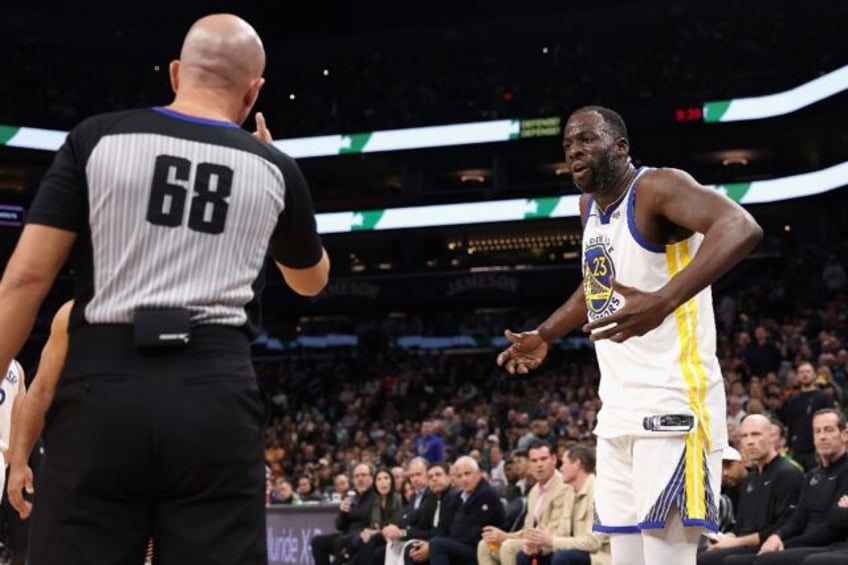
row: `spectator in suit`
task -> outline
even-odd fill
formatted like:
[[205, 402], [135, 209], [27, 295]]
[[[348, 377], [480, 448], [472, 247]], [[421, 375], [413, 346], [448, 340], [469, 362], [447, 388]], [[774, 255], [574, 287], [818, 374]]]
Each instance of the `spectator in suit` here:
[[420, 507], [406, 516], [402, 515], [397, 524], [390, 524], [383, 528], [382, 533], [390, 545], [383, 548], [383, 553], [377, 552], [372, 562], [375, 565], [384, 564], [384, 551], [405, 551], [405, 563], [414, 563], [408, 554], [411, 547], [406, 542], [413, 540], [427, 541], [436, 535], [447, 534], [450, 525], [449, 517], [453, 515], [460, 501], [459, 492], [451, 483], [448, 464], [444, 463], [431, 463], [427, 469], [428, 491]]
[[467, 565], [476, 561], [476, 547], [484, 527], [491, 525], [502, 527], [505, 520], [504, 506], [494, 489], [483, 477], [477, 462], [470, 457], [464, 456], [457, 459], [452, 469], [453, 479], [459, 490], [459, 503], [450, 518], [450, 527], [446, 533], [435, 536], [428, 542], [424, 542], [410, 551], [410, 556], [413, 561], [419, 563], [429, 559], [430, 565]]
[[554, 530], [539, 526], [526, 530], [523, 534], [525, 545], [517, 558], [518, 565], [530, 565], [532, 555], [536, 554], [537, 565], [609, 565], [611, 560], [608, 535], [592, 532], [594, 519], [595, 467], [595, 454], [592, 448], [579, 442], [568, 446], [562, 455], [560, 471], [564, 481], [575, 493], [572, 510], [561, 515], [565, 524], [556, 529], [567, 532], [558, 536]]
[[354, 493], [345, 497], [339, 505], [339, 512], [335, 521], [336, 532], [314, 536], [310, 542], [315, 565], [329, 565], [331, 555], [336, 563], [345, 562], [349, 557], [351, 544], [357, 539], [361, 531], [370, 525], [371, 509], [376, 498], [376, 493], [372, 487], [373, 483], [373, 471], [368, 464], [362, 463], [355, 466], [353, 471]]
[[428, 460], [423, 457], [415, 457], [409, 463], [405, 472], [414, 490], [410, 503], [412, 510], [417, 510], [424, 499], [428, 491], [427, 476]]
[[556, 457], [552, 452], [550, 444], [541, 440], [535, 440], [528, 446], [528, 455], [529, 469], [536, 483], [529, 492], [527, 510], [523, 528], [516, 532], [506, 532], [496, 526], [488, 526], [483, 529], [482, 538], [477, 545], [477, 559], [479, 565], [515, 565], [517, 555], [524, 544], [524, 533], [535, 528], [543, 528], [555, 535], [570, 535], [570, 518], [564, 516], [570, 516], [574, 502], [574, 490], [566, 484], [556, 468]]

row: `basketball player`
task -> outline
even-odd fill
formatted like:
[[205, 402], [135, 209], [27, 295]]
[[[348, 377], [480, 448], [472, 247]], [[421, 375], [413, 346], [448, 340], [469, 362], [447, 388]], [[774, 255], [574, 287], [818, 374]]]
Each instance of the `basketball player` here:
[[21, 408], [21, 404], [26, 392], [26, 388], [24, 380], [25, 374], [23, 369], [19, 362], [13, 359], [8, 366], [0, 384], [0, 462], [3, 471], [0, 475], [0, 500], [5, 492], [6, 473], [7, 465], [10, 459], [9, 454], [11, 434], [16, 431], [12, 424]]
[[511, 344], [496, 360], [511, 373], [524, 374], [540, 365], [551, 343], [582, 325], [594, 340], [601, 376], [599, 392], [602, 402], [597, 424], [596, 531], [609, 532], [614, 565], [694, 565], [699, 535], [704, 528], [716, 530], [722, 449], [726, 446], [725, 403], [722, 379], [715, 354], [716, 332], [709, 285], [750, 252], [763, 236], [760, 228], [747, 212], [724, 195], [701, 186], [685, 172], [673, 169], [636, 168], [631, 161], [626, 127], [620, 115], [606, 108], [593, 106], [574, 111], [565, 126], [563, 140], [566, 162], [576, 186], [581, 190], [580, 209], [584, 230], [582, 248], [583, 282], [569, 299], [535, 330], [519, 333], [505, 332]]
[[198, 19], [186, 34], [179, 59], [170, 64], [169, 75], [175, 95], [170, 105], [93, 116], [72, 129], [39, 187], [20, 237], [0, 283], [0, 315], [16, 321], [0, 341], [0, 367], [8, 363], [27, 338], [39, 306], [73, 250], [75, 296], [69, 319], [67, 355], [45, 425], [46, 456], [39, 473], [30, 525], [29, 564], [78, 563], [119, 564], [137, 562], [153, 536], [158, 564], [236, 563], [250, 565], [267, 564], [265, 520], [264, 408], [251, 361], [250, 342], [257, 332], [266, 264], [272, 263], [295, 293], [316, 296], [327, 283], [330, 263], [317, 231], [310, 189], [296, 161], [242, 129], [264, 85], [265, 52], [258, 34], [247, 22], [231, 14], [217, 14]]
[[10, 467], [8, 489], [9, 501], [23, 520], [30, 516], [32, 504], [23, 498], [23, 492], [30, 494], [34, 493], [33, 482], [33, 474], [28, 464], [31, 452], [44, 427], [45, 417], [53, 398], [64, 365], [68, 347], [68, 323], [73, 301], [67, 301], [57, 311], [52, 321], [48, 339], [41, 353], [38, 369], [15, 415], [11, 448], [9, 454], [9, 463]]

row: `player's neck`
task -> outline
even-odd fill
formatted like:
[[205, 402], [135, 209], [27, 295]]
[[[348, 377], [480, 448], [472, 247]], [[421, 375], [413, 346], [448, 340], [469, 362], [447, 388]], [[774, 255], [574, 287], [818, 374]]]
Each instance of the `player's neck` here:
[[609, 209], [620, 202], [624, 197], [629, 187], [637, 175], [637, 171], [632, 164], [628, 163], [619, 175], [609, 185], [610, 189], [595, 194], [594, 199], [600, 210], [605, 213]]

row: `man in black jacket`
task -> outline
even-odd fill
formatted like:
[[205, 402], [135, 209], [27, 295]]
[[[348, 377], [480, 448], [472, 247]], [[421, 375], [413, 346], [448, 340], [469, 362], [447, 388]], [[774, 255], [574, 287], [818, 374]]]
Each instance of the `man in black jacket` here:
[[788, 442], [793, 458], [803, 466], [806, 472], [816, 467], [815, 448], [812, 433], [812, 416], [819, 410], [824, 408], [833, 407], [834, 403], [832, 398], [819, 389], [816, 383], [816, 370], [811, 362], [806, 361], [799, 364], [796, 370], [800, 384], [800, 391], [788, 399], [781, 416], [788, 429]]
[[333, 556], [335, 564], [345, 562], [344, 553], [347, 547], [359, 534], [363, 529], [369, 526], [371, 509], [377, 493], [372, 488], [374, 472], [368, 464], [362, 463], [355, 466], [353, 472], [353, 481], [355, 489], [355, 494], [342, 500], [335, 523], [337, 532], [314, 536], [310, 542], [315, 565], [330, 565], [330, 556]]
[[755, 556], [761, 543], [788, 520], [797, 502], [803, 478], [802, 473], [779, 455], [776, 449], [769, 419], [763, 415], [751, 414], [743, 419], [741, 425], [742, 450], [746, 460], [753, 464], [740, 485], [738, 510], [736, 523], [732, 531], [716, 539], [712, 539], [707, 549], [698, 554], [698, 565], [729, 565], [738, 556]]
[[476, 549], [484, 526], [492, 525], [500, 528], [504, 526], [505, 517], [504, 506], [494, 489], [483, 477], [476, 460], [464, 455], [455, 461], [452, 471], [454, 482], [460, 490], [458, 497], [459, 503], [450, 517], [450, 527], [447, 532], [436, 536], [412, 550], [410, 556], [414, 562], [423, 562], [429, 557], [430, 565], [464, 565], [476, 562]]
[[[389, 542], [390, 548], [398, 551], [405, 546], [405, 542], [409, 540], [417, 540], [426, 541], [437, 535], [446, 533], [449, 529], [449, 517], [453, 515], [460, 500], [458, 495], [459, 491], [451, 485], [448, 465], [444, 463], [431, 463], [427, 469], [428, 492], [418, 510], [413, 512], [399, 520], [399, 524], [391, 524], [383, 528], [382, 533]], [[373, 564], [384, 564], [384, 549], [377, 554]], [[414, 563], [408, 555], [411, 544], [406, 549], [406, 554], [404, 558], [407, 563]]]
[[848, 492], [848, 454], [845, 449], [848, 438], [845, 415], [839, 410], [828, 408], [817, 411], [813, 416], [812, 423], [814, 445], [821, 464], [806, 475], [797, 506], [790, 520], [765, 540], [754, 563], [758, 565], [795, 565], [803, 562], [807, 556], [826, 551], [829, 545], [844, 540], [846, 535], [846, 514], [848, 510], [839, 506], [839, 499]]

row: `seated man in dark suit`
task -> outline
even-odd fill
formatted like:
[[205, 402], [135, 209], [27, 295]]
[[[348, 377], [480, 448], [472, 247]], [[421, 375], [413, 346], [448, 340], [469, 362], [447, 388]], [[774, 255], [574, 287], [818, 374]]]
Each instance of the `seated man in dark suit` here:
[[407, 554], [411, 548], [410, 540], [419, 540], [426, 541], [441, 533], [447, 532], [449, 524], [449, 517], [455, 512], [455, 507], [460, 501], [457, 488], [452, 487], [447, 464], [443, 463], [432, 463], [427, 468], [426, 475], [429, 487], [426, 495], [419, 508], [402, 517], [397, 524], [391, 524], [383, 528], [382, 533], [389, 543], [382, 554], [377, 555], [373, 563], [382, 565], [384, 561], [385, 551], [394, 551], [398, 556], [403, 549], [405, 555], [405, 562], [413, 563]]
[[476, 549], [483, 527], [491, 525], [499, 528], [504, 527], [505, 516], [503, 504], [494, 489], [483, 477], [476, 460], [466, 455], [456, 460], [452, 468], [452, 475], [456, 486], [460, 489], [459, 502], [452, 514], [448, 531], [431, 538], [429, 542], [423, 541], [412, 549], [409, 555], [413, 562], [420, 563], [429, 560], [431, 565], [465, 565], [476, 562]]
[[355, 466], [353, 472], [353, 481], [355, 489], [355, 495], [344, 498], [339, 507], [339, 513], [335, 522], [336, 532], [314, 536], [310, 542], [315, 565], [330, 565], [330, 556], [333, 556], [335, 563], [344, 563], [344, 551], [359, 535], [362, 530], [370, 525], [371, 508], [377, 495], [372, 487], [374, 473], [369, 465], [362, 463]]

